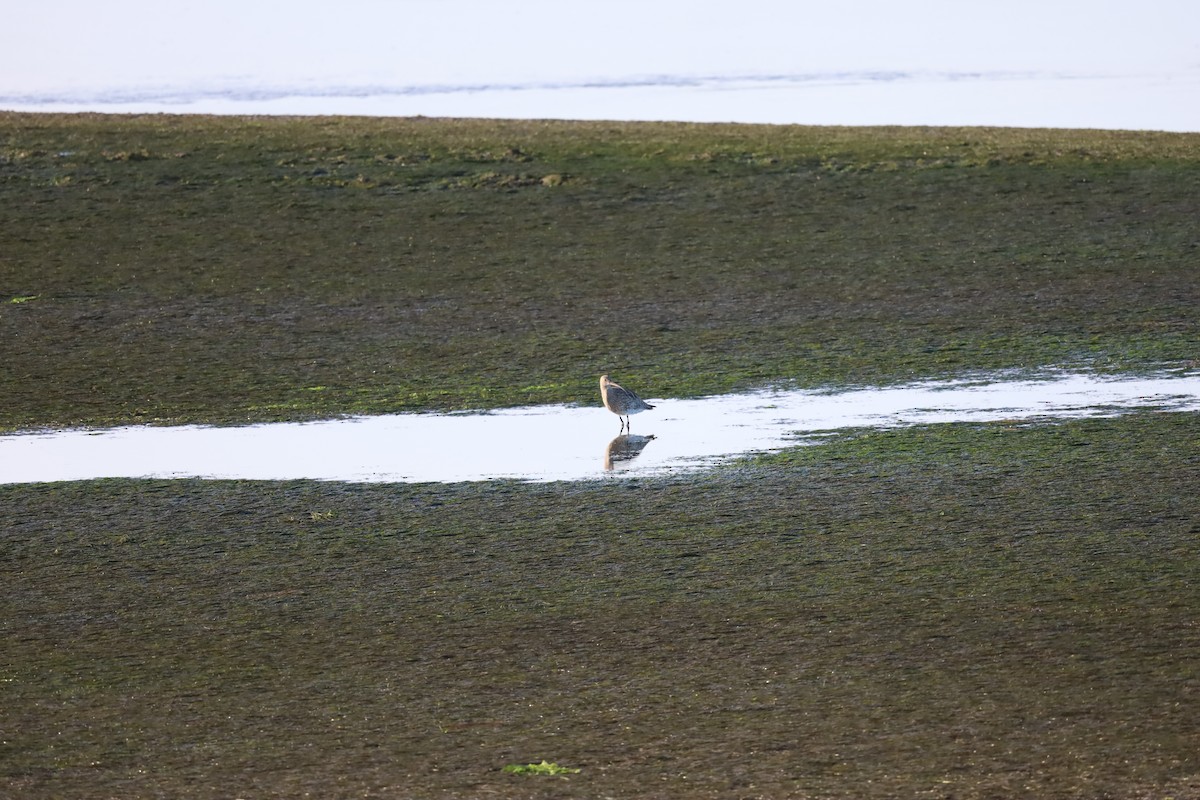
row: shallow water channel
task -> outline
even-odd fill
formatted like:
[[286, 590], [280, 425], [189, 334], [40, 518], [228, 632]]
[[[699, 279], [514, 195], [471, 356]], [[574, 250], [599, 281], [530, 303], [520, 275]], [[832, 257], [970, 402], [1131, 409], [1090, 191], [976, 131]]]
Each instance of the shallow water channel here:
[[619, 420], [600, 406], [533, 406], [478, 413], [401, 414], [300, 423], [276, 423], [237, 427], [188, 426], [40, 431], [0, 437], [0, 483], [25, 483], [107, 478], [311, 479], [353, 482], [447, 482], [510, 479], [534, 481], [599, 479], [608, 476], [656, 475], [698, 470], [751, 453], [820, 443], [822, 436], [841, 429], [1005, 420], [1038, 420], [1110, 415], [1136, 409], [1200, 411], [1200, 373], [1131, 378], [1055, 372], [1038, 378], [1007, 380], [996, 377], [831, 391], [773, 390], [681, 400], [646, 398], [658, 408], [632, 417], [632, 432], [619, 436]]

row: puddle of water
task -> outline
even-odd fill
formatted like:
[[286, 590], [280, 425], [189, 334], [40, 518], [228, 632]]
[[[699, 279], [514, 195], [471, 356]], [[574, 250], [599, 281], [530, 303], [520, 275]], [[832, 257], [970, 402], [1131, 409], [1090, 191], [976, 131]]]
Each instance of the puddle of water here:
[[117, 477], [134, 478], [309, 479], [354, 482], [446, 482], [510, 479], [534, 481], [597, 479], [613, 475], [653, 475], [701, 469], [738, 456], [819, 442], [818, 433], [857, 427], [884, 427], [951, 422], [1104, 416], [1135, 408], [1200, 411], [1200, 374], [1133, 379], [1058, 373], [1041, 379], [927, 382], [888, 388], [838, 391], [766, 391], [683, 400], [647, 398], [659, 408], [633, 417], [633, 432], [618, 437], [619, 419], [600, 407], [562, 406], [522, 407], [486, 413], [409, 414], [237, 427], [143, 427], [27, 433], [0, 437], [0, 483], [30, 483]]

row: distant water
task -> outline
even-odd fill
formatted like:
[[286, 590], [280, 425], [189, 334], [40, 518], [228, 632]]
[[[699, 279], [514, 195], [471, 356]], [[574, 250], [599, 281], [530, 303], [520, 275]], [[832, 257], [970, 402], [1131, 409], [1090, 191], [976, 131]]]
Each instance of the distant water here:
[[243, 79], [13, 91], [0, 86], [0, 109], [73, 112], [413, 116], [538, 119], [645, 120], [841, 125], [968, 125], [1182, 131], [1200, 131], [1200, 70], [1168, 74], [1112, 74], [1059, 71], [909, 71], [868, 70], [766, 74], [668, 74], [631, 77], [533, 81], [406, 83], [370, 81], [262, 81]]
[[535, 406], [482, 413], [385, 415], [306, 423], [284, 423], [234, 427], [185, 426], [39, 432], [0, 437], [0, 484], [63, 481], [115, 477], [190, 477], [261, 480], [308, 479], [352, 482], [448, 482], [505, 479], [539, 481], [600, 479], [612, 475], [634, 476], [690, 473], [751, 453], [819, 442], [832, 431], [862, 427], [883, 428], [952, 422], [1033, 421], [1113, 415], [1137, 409], [1200, 411], [1200, 373], [1140, 379], [1057, 373], [1040, 379], [925, 382], [886, 388], [861, 388], [836, 392], [765, 391], [691, 399], [652, 399], [657, 408], [632, 417], [632, 432], [620, 436], [618, 419], [600, 406]]
[[338, 0], [291, 0], [286, 4], [220, 0], [169, 4], [150, 0], [63, 1], [51, 7], [29, 2], [5, 5], [0, 60], [0, 110], [409, 116], [539, 119], [713, 121], [839, 125], [966, 125], [1200, 131], [1200, 4], [1193, 0], [1006, 0], [1003, 4], [926, 0], [917, 5], [878, 0], [806, 3], [765, 0], [709, 6], [685, 0], [607, 0], [602, 3], [529, 0], [503, 5], [487, 0]]

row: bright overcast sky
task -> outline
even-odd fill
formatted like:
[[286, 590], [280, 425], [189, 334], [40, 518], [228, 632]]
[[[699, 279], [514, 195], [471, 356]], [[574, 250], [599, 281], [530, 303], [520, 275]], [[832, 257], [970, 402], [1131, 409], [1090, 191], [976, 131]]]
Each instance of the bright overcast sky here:
[[894, 0], [843, 0], [837, 3], [614, 0], [598, 3], [545, 0], [494, 1], [440, 0], [307, 2], [70, 0], [51, 4], [13, 3], [4, 11], [5, 42], [0, 51], [0, 92], [9, 93], [90, 87], [140, 86], [229, 80], [262, 82], [381, 81], [399, 85], [576, 80], [664, 74], [787, 73], [851, 70], [961, 70], [1163, 72], [1200, 69], [1200, 3], [1193, 0], [1095, 0], [1088, 2], [1037, 0], [898, 2]]
[[[71, 97], [89, 102], [95, 98], [155, 88], [201, 93], [373, 86], [391, 90], [507, 84], [522, 87], [653, 77], [811, 76], [850, 72], [1035, 74], [1045, 79], [1140, 79], [1149, 92], [1124, 82], [1122, 88], [1086, 87], [1089, 106], [1200, 107], [1200, 0], [998, 0], [994, 2], [863, 0], [833, 2], [704, 2], [697, 0], [515, 0], [364, 0], [268, 2], [217, 0], [170, 2], [139, 0], [68, 0], [51, 4], [13, 3], [4, 11], [4, 45], [0, 49], [0, 109]], [[506, 110], [544, 115], [558, 103], [571, 116], [570, 98], [515, 97], [507, 96], [425, 101], [414, 113], [493, 113]], [[949, 88], [938, 109], [973, 101], [969, 90]], [[1041, 99], [1048, 108], [1070, 101], [1070, 87]], [[1198, 111], [1189, 118], [1164, 122], [1190, 130]], [[865, 96], [842, 107], [853, 112], [873, 100]], [[727, 93], [725, 98], [747, 106], [750, 100]], [[729, 119], [747, 114], [731, 106]], [[623, 113], [612, 92], [613, 113]], [[1009, 102], [1002, 92], [991, 105]], [[326, 100], [333, 114], [337, 100]]]

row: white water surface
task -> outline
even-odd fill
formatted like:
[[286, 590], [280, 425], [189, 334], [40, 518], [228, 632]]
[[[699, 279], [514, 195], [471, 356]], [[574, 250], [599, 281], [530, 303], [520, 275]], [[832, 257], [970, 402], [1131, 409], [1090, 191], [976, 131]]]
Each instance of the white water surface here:
[[1200, 4], [1193, 0], [1007, 0], [1003, 4], [926, 0], [918, 5], [879, 0], [802, 3], [785, 0], [745, 0], [735, 4], [685, 0], [530, 0], [502, 5], [490, 0], [292, 0], [208, 0], [203, 3], [165, 3], [154, 0], [58, 0], [53, 3], [9, 3], [3, 16], [5, 38], [0, 50], [0, 110], [100, 112], [490, 117], [527, 119], [662, 120], [853, 125], [962, 125], [1200, 131]]
[[486, 413], [402, 414], [301, 423], [281, 423], [236, 427], [138, 427], [27, 433], [0, 437], [0, 484], [115, 478], [309, 479], [351, 482], [449, 482], [512, 479], [527, 481], [575, 481], [620, 476], [647, 476], [697, 471], [752, 453], [818, 443], [830, 431], [866, 427], [881, 428], [951, 422], [1030, 421], [1110, 415], [1140, 409], [1200, 412], [1199, 373], [1132, 378], [1069, 373], [1013, 380], [991, 378], [819, 392], [774, 390], [682, 400], [647, 398], [658, 408], [632, 417], [633, 434], [620, 438], [618, 419], [603, 408], [558, 405], [517, 408]]

